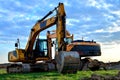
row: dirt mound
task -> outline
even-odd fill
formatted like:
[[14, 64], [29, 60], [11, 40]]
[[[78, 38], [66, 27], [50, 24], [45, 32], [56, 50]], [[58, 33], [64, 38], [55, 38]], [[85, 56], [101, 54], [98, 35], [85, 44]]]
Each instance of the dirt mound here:
[[120, 80], [120, 72], [118, 72], [118, 74], [114, 76], [110, 75], [104, 75], [104, 76], [96, 74], [92, 74], [90, 78], [84, 78], [80, 80]]

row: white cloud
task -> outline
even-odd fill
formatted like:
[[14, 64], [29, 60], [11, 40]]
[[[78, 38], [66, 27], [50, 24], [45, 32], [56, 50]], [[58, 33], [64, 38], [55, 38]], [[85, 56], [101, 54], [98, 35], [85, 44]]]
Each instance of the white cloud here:
[[65, 0], [64, 3], [65, 6], [71, 7], [71, 5], [68, 0]]
[[116, 23], [118, 23], [120, 26], [120, 20], [117, 20]]
[[87, 5], [90, 6], [96, 7], [97, 8], [101, 8], [102, 6], [95, 0], [88, 0], [88, 1]]
[[114, 16], [107, 13], [104, 13], [103, 16], [106, 17], [104, 18], [109, 20], [107, 21], [112, 20], [116, 18]]
[[93, 31], [96, 33], [98, 33], [105, 32], [104, 29], [99, 29], [97, 30]]
[[106, 3], [104, 0], [88, 0], [87, 5], [88, 6], [96, 7], [98, 9], [107, 9], [105, 10], [110, 9], [108, 8], [113, 6], [114, 5]]
[[106, 3], [103, 1], [102, 4], [103, 2], [102, 7], [102, 8], [107, 10], [114, 5]]
[[120, 7], [114, 4], [107, 3], [107, 1], [103, 0], [88, 0], [86, 5], [89, 7], [92, 6], [90, 7], [94, 7], [98, 9], [106, 10], [108, 12], [102, 15], [106, 17], [109, 19], [113, 19], [116, 18], [112, 15], [116, 15], [119, 19], [120, 17], [120, 10], [119, 9], [117, 10], [111, 8], [118, 7]]
[[113, 36], [113, 34], [110, 34], [106, 35], [102, 35], [103, 38], [109, 38]]
[[51, 4], [48, 6], [53, 7], [54, 7], [54, 4]]
[[110, 33], [119, 32], [120, 30], [120, 25], [116, 22], [112, 22], [112, 24], [110, 26], [103, 29], [99, 29], [94, 31], [94, 33], [104, 33], [105, 32]]
[[79, 20], [78, 19], [70, 18], [72, 19], [67, 19], [66, 22], [66, 24], [72, 26], [76, 24], [73, 24], [74, 22], [79, 23]]
[[115, 11], [111, 10], [109, 12], [115, 15], [120, 19], [120, 10], [113, 10]]
[[120, 26], [117, 25], [119, 24], [113, 23], [113, 26], [109, 27], [108, 28], [108, 32], [110, 32], [111, 33], [120, 31]]
[[113, 11], [112, 13], [120, 16], [120, 10], [116, 10], [118, 11]]

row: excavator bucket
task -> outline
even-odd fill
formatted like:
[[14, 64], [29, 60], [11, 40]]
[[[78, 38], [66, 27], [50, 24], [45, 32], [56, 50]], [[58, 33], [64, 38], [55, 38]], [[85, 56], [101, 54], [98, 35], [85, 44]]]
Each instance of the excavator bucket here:
[[56, 57], [55, 60], [56, 58], [57, 68], [59, 73], [76, 73], [77, 71], [78, 69], [79, 71], [80, 63], [80, 58], [78, 53], [74, 51], [67, 52], [65, 51], [61, 51], [57, 54], [59, 55], [56, 55]]

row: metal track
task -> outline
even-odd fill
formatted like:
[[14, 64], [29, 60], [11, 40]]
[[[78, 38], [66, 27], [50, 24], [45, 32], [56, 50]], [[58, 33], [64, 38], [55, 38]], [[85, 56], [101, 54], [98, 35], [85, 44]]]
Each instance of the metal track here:
[[51, 63], [38, 63], [34, 64], [11, 64], [8, 66], [7, 67], [7, 73], [20, 73], [33, 72], [38, 72], [51, 71], [56, 70], [55, 64]]

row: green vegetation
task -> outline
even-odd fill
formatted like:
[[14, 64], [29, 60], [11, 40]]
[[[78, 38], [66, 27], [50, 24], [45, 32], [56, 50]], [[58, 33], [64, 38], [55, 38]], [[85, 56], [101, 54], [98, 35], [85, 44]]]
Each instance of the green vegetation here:
[[0, 69], [0, 80], [79, 80], [84, 77], [89, 77], [92, 75], [90, 74], [96, 73], [94, 74], [107, 75], [115, 75], [120, 71], [116, 70], [112, 70], [104, 71], [105, 70], [97, 71], [93, 71], [95, 72], [91, 71], [78, 71], [77, 74], [62, 74], [55, 72], [46, 72], [32, 73], [18, 73], [14, 74], [16, 73], [12, 74], [7, 74], [5, 70], [6, 69]]

